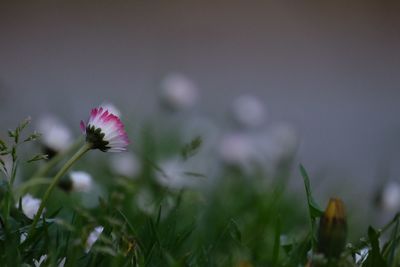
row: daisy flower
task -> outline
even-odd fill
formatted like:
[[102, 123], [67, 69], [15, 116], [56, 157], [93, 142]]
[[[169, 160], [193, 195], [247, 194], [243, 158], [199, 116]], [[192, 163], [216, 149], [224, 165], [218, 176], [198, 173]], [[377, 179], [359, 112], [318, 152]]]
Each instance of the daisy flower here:
[[121, 113], [119, 109], [113, 104], [109, 102], [104, 102], [99, 106], [102, 107], [104, 109], [109, 111], [109, 113], [111, 113], [118, 117], [121, 117]]
[[[44, 195], [43, 200], [39, 202], [38, 209], [33, 219], [28, 236], [35, 234], [35, 228], [44, 209], [46, 203], [51, 193], [56, 186], [71, 166], [83, 156], [87, 152], [92, 149], [98, 149], [104, 152], [118, 152], [125, 151], [129, 143], [128, 137], [125, 131], [124, 126], [119, 117], [112, 113], [102, 107], [93, 108], [86, 124], [81, 120], [80, 126], [86, 137], [86, 144], [81, 147], [64, 165], [56, 174], [52, 180]], [[81, 177], [73, 182], [77, 182], [79, 181], [81, 189], [88, 189], [88, 179], [82, 180]]]
[[80, 125], [82, 130], [86, 135], [86, 141], [92, 145], [92, 149], [98, 149], [104, 152], [118, 152], [125, 151], [129, 143], [128, 137], [124, 128], [124, 126], [119, 117], [111, 113], [107, 110], [102, 107], [92, 109], [90, 116], [86, 125], [82, 120]]

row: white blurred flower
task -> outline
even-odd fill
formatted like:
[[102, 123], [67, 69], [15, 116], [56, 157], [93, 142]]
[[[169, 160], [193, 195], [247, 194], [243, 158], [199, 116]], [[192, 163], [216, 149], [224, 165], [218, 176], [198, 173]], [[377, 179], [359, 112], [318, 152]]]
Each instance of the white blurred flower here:
[[20, 235], [20, 244], [24, 242], [26, 239], [28, 235], [26, 232], [22, 232]]
[[59, 152], [68, 149], [72, 142], [72, 135], [70, 129], [63, 124], [57, 117], [51, 115], [47, 115], [41, 118], [40, 117], [37, 127], [38, 127], [38, 131], [42, 134], [41, 139], [45, 147], [54, 151], [55, 152]]
[[58, 267], [64, 267], [65, 266], [66, 258], [67, 257], [65, 257], [61, 259], [58, 264]]
[[382, 194], [382, 208], [388, 211], [398, 211], [400, 208], [400, 186], [399, 182], [391, 181], [387, 183], [383, 189]]
[[72, 183], [72, 190], [78, 192], [89, 192], [92, 188], [93, 180], [90, 174], [86, 172], [82, 171], [71, 171], [69, 176]]
[[[33, 262], [35, 267], [39, 267], [42, 266], [43, 263], [47, 260], [48, 256], [45, 254], [43, 255], [38, 259], [40, 260], [33, 259]], [[65, 256], [63, 259], [62, 257], [62, 259], [58, 261], [58, 263], [57, 267], [63, 267], [65, 266], [66, 258]]]
[[280, 123], [280, 124], [273, 126], [269, 132], [269, 137], [272, 143], [276, 145], [275, 149], [276, 157], [282, 159], [293, 155], [297, 148], [298, 147], [299, 139], [295, 129], [289, 124], [284, 123]]
[[92, 247], [95, 242], [97, 241], [104, 229], [104, 227], [100, 226], [98, 226], [94, 228], [94, 229], [89, 235], [86, 241], [85, 250], [86, 253], [88, 253]]
[[169, 108], [176, 110], [181, 110], [190, 108], [194, 106], [198, 98], [198, 93], [197, 88], [193, 82], [186, 77], [181, 74], [175, 73], [170, 74], [163, 79], [161, 83], [161, 98], [164, 104]]
[[357, 264], [361, 264], [365, 261], [367, 257], [369, 252], [369, 248], [365, 247], [366, 248], [363, 248], [357, 252], [356, 251], [355, 258], [355, 263]]
[[266, 171], [273, 172], [278, 165], [278, 164], [294, 155], [298, 145], [298, 138], [296, 133], [290, 125], [280, 124], [266, 131], [254, 132], [244, 132], [230, 133], [225, 135], [220, 142], [218, 149], [219, 154], [221, 158], [226, 164], [239, 166], [245, 170], [250, 170], [255, 166], [259, 167]]
[[[42, 266], [42, 265], [47, 259], [48, 258], [46, 254], [45, 254], [41, 256], [40, 256], [39, 260], [33, 259], [33, 264], [36, 266], [34, 267], [38, 267]], [[62, 259], [58, 261], [58, 263], [57, 267], [64, 267], [65, 265], [65, 261], [68, 259], [65, 257], [63, 258]]]
[[296, 146], [298, 142], [298, 137], [295, 129], [292, 125], [285, 123], [279, 123], [281, 124], [275, 125], [272, 129], [272, 134], [280, 144], [284, 145], [289, 148], [292, 148]]
[[33, 259], [33, 264], [34, 262], [35, 267], [40, 267], [42, 264], [43, 263], [46, 261], [47, 257], [46, 253], [45, 255], [43, 255], [38, 259], [40, 260]]
[[137, 175], [139, 173], [140, 169], [140, 163], [136, 156], [131, 153], [122, 153], [118, 154], [112, 155], [111, 159], [111, 169], [116, 173], [123, 176], [129, 177], [133, 177]]
[[172, 158], [164, 161], [160, 163], [159, 167], [160, 167], [162, 171], [158, 172], [156, 176], [158, 181], [160, 184], [173, 189], [179, 189], [185, 187], [193, 187], [199, 181], [195, 177], [191, 177], [188, 173], [192, 172], [191, 170], [187, 170], [184, 161], [178, 158]]
[[109, 111], [108, 112], [113, 114], [118, 117], [121, 117], [121, 113], [119, 109], [116, 106], [111, 103], [107, 102], [103, 102], [100, 106], [101, 107], [105, 110]]
[[[32, 195], [28, 194], [26, 194], [21, 200], [22, 210], [26, 217], [33, 219], [37, 212], [41, 203], [41, 200], [33, 197]], [[19, 203], [16, 204], [17, 208], [19, 208]]]
[[254, 96], [250, 95], [242, 95], [235, 100], [232, 107], [232, 112], [233, 118], [240, 126], [249, 128], [253, 128], [261, 126], [265, 123], [267, 113], [264, 105], [259, 99]]
[[254, 143], [250, 135], [241, 133], [231, 133], [224, 136], [221, 141], [218, 150], [220, 156], [223, 161], [224, 162], [229, 165], [235, 165], [240, 166], [245, 168], [250, 167], [249, 165], [253, 162], [257, 153], [255, 147]]

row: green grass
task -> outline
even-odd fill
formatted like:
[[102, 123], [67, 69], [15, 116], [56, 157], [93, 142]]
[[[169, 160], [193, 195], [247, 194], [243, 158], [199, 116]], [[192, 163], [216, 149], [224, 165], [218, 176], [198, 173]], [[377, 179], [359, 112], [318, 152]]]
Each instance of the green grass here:
[[[380, 230], [370, 227], [364, 238], [349, 241], [340, 258], [326, 259], [320, 255], [309, 256], [318, 247], [318, 221], [323, 214], [312, 194], [310, 180], [304, 166], [297, 170], [291, 157], [280, 164], [273, 176], [255, 168], [251, 174], [239, 168], [216, 163], [219, 167], [217, 174], [209, 175], [208, 169], [201, 173], [188, 171], [186, 179], [198, 179], [199, 186], [192, 188], [169, 188], [157, 182], [157, 175], [164, 170], [158, 165], [161, 159], [170, 156], [179, 156], [184, 161], [196, 161], [204, 137], [194, 136], [190, 142], [183, 142], [178, 130], [167, 133], [154, 131], [155, 127], [145, 126], [135, 139], [135, 153], [139, 156], [141, 171], [133, 177], [125, 177], [115, 174], [110, 168], [108, 155], [95, 151], [81, 161], [73, 168], [90, 172], [93, 176], [98, 189], [96, 194], [83, 196], [87, 193], [66, 192], [58, 188], [52, 194], [46, 208], [46, 214], [38, 223], [35, 234], [21, 243], [21, 234], [28, 232], [32, 222], [16, 205], [23, 194], [28, 192], [41, 199], [51, 178], [73, 151], [49, 161], [42, 156], [31, 156], [39, 148], [31, 145], [20, 155], [18, 151], [23, 144], [22, 132], [28, 124], [24, 122], [9, 134], [9, 140], [0, 141], [0, 152], [13, 158], [13, 164], [7, 175], [3, 175], [0, 186], [1, 216], [0, 241], [0, 266], [34, 266], [34, 259], [38, 260], [43, 255], [47, 255], [47, 260], [40, 266], [56, 266], [65, 257], [65, 266], [260, 266], [304, 266], [312, 259], [314, 266], [359, 266], [388, 267], [399, 266], [399, 215]], [[304, 181], [307, 202], [302, 201], [302, 194], [287, 189], [287, 183], [293, 175], [293, 171], [301, 171]], [[90, 232], [97, 226], [103, 226], [104, 230], [88, 253], [84, 247]], [[370, 250], [364, 263], [355, 264], [354, 255], [365, 246]], [[87, 197], [97, 198], [89, 208], [82, 199]], [[49, 170], [38, 177], [32, 177], [40, 168]], [[26, 142], [36, 141], [37, 135], [26, 135]], [[147, 196], [145, 208], [139, 200], [142, 194]], [[20, 183], [13, 183], [17, 173], [21, 178]], [[40, 162], [25, 163], [32, 157]], [[367, 227], [367, 223], [359, 227]]]

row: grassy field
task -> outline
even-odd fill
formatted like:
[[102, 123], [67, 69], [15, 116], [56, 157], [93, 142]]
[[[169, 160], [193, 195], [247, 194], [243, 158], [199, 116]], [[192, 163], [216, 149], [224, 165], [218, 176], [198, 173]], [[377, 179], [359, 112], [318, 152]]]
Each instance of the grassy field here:
[[[284, 142], [285, 130], [265, 133], [271, 138], [265, 146], [257, 141], [264, 133], [251, 134], [249, 139], [243, 139], [243, 134], [231, 136], [226, 140], [212, 142], [203, 125], [196, 131], [186, 131], [186, 126], [175, 122], [168, 126], [150, 121], [127, 131], [132, 143], [127, 152], [112, 154], [93, 149], [77, 161], [69, 162], [73, 154], [89, 142], [78, 136], [64, 149], [58, 150], [46, 143], [45, 132], [41, 140], [38, 133], [30, 133], [32, 127], [27, 120], [8, 133], [8, 137], [0, 141], [1, 165], [2, 174], [0, 188], [1, 213], [0, 222], [0, 266], [218, 266], [246, 267], [253, 266], [400, 266], [398, 243], [399, 219], [397, 215], [381, 229], [370, 227], [363, 237], [352, 235], [352, 229], [348, 229], [343, 204], [339, 199], [332, 199], [325, 212], [313, 198], [312, 189], [306, 169], [294, 161], [295, 147]], [[294, 172], [301, 172], [304, 179], [305, 192], [294, 192], [286, 187]], [[257, 142], [250, 147], [259, 149], [251, 152], [246, 146], [248, 140]], [[54, 179], [58, 179], [49, 195], [44, 197]], [[38, 213], [39, 205], [45, 201], [42, 216]], [[217, 143], [225, 143], [217, 150]], [[364, 224], [359, 227], [368, 227], [368, 221]], [[272, 154], [261, 154], [272, 150]]]

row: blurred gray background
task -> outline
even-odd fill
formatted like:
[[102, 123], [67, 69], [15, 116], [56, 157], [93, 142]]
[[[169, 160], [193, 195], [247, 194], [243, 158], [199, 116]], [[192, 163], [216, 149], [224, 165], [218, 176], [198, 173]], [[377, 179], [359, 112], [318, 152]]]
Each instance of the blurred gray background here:
[[163, 76], [172, 71], [179, 71], [191, 78], [201, 90], [201, 105], [211, 116], [220, 117], [226, 112], [233, 99], [243, 93], [255, 94], [267, 104], [271, 121], [285, 121], [293, 123], [300, 132], [302, 139], [298, 157], [311, 171], [316, 188], [323, 181], [330, 180], [337, 186], [331, 191], [350, 190], [357, 198], [370, 186], [387, 174], [392, 179], [398, 179], [400, 174], [400, 104], [400, 1], [374, 1], [240, 1], [218, 1], [31, 1], [23, 4], [16, 1], [0, 1], [0, 129], [10, 128], [27, 115], [34, 117], [46, 112], [57, 113], [78, 128], [79, 119], [86, 118], [90, 108], [104, 101], [111, 101], [136, 118], [146, 117], [157, 105], [158, 83]]

